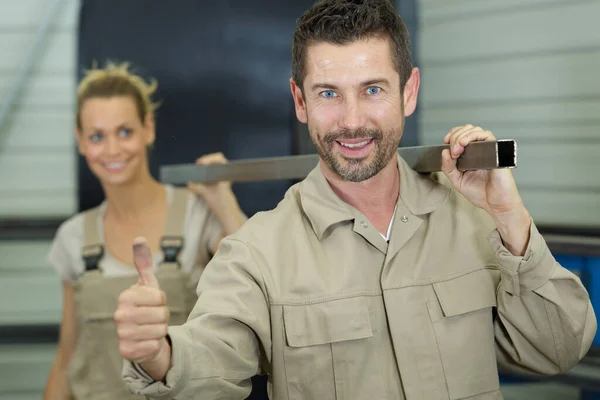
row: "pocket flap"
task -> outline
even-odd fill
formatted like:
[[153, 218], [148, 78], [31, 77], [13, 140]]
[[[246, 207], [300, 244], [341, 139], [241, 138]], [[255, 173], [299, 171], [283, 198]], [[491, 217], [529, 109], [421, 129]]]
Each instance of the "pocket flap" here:
[[[137, 275], [112, 277], [103, 277], [99, 271], [97, 274], [84, 276], [78, 284], [80, 288], [78, 291], [77, 302], [79, 306], [79, 311], [84, 321], [90, 322], [95, 321], [108, 320], [112, 323], [113, 318], [118, 305], [118, 300], [121, 293], [137, 282]], [[168, 305], [171, 314], [184, 313], [187, 315], [184, 286], [181, 276], [173, 276], [158, 272], [157, 276], [161, 289], [166, 293]]]
[[94, 271], [85, 274], [77, 283], [78, 286], [76, 302], [81, 318], [87, 322], [106, 320], [112, 322], [113, 317], [118, 305], [118, 298], [121, 292], [125, 290], [137, 281], [137, 277], [133, 276], [125, 276], [117, 278], [104, 278], [100, 271]]
[[445, 317], [463, 314], [469, 312], [484, 308], [495, 307], [497, 303], [496, 292], [496, 286], [492, 272], [486, 269], [481, 269], [447, 281], [434, 283], [433, 287]]
[[301, 305], [283, 305], [283, 312], [287, 344], [291, 347], [302, 347], [365, 338], [373, 336], [369, 316], [367, 299], [360, 297], [333, 300], [315, 304]]

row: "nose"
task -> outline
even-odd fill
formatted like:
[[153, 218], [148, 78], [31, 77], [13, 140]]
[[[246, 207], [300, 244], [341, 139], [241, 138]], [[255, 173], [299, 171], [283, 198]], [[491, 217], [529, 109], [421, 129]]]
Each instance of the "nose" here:
[[347, 98], [344, 103], [342, 107], [343, 107], [341, 112], [342, 114], [340, 118], [339, 123], [341, 129], [354, 130], [365, 126], [365, 114], [361, 107], [360, 103], [358, 99], [351, 98]]
[[118, 138], [114, 137], [112, 135], [108, 137], [106, 142], [107, 144], [106, 150], [108, 154], [109, 155], [114, 156], [112, 155], [117, 155], [120, 151], [120, 144]]

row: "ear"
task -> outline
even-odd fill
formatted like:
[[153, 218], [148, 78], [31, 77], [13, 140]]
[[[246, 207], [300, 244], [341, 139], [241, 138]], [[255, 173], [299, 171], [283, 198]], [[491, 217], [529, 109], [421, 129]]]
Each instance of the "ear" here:
[[147, 133], [146, 138], [146, 146], [150, 146], [154, 143], [155, 139], [155, 122], [154, 117], [151, 113], [147, 113], [144, 119], [144, 123], [145, 129]]
[[295, 105], [295, 109], [296, 115], [298, 120], [303, 123], [307, 123], [307, 117], [306, 104], [304, 100], [302, 91], [301, 87], [297, 85], [293, 78], [290, 78], [290, 86]]
[[403, 93], [404, 101], [404, 115], [405, 117], [409, 116], [414, 113], [416, 108], [417, 104], [418, 91], [420, 83], [420, 73], [418, 68], [413, 68], [410, 77], [407, 82], [404, 89]]
[[74, 132], [76, 141], [77, 143], [78, 150], [81, 155], [84, 155], [84, 146], [82, 132], [77, 128], [75, 128]]

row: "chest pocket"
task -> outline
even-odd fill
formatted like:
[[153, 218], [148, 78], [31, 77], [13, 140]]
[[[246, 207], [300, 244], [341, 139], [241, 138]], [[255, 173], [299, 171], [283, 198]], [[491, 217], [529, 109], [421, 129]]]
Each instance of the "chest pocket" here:
[[309, 399], [327, 400], [334, 399], [386, 399], [383, 379], [374, 343], [367, 298], [356, 297], [327, 301], [315, 304], [284, 306], [283, 311], [286, 345], [284, 349], [284, 362], [290, 400]]
[[433, 284], [436, 300], [427, 303], [440, 354], [451, 399], [461, 399], [499, 390], [499, 383], [495, 352], [493, 316], [493, 309], [496, 305], [496, 285], [494, 277], [494, 271], [483, 269], [446, 281]]

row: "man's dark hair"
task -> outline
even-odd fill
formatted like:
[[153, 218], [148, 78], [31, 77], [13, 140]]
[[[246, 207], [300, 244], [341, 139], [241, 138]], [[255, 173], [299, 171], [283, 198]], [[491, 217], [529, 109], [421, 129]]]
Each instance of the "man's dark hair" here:
[[400, 75], [401, 91], [405, 85], [411, 74], [412, 66], [408, 31], [398, 12], [390, 0], [319, 0], [300, 17], [293, 39], [292, 52], [292, 76], [297, 85], [302, 88], [304, 79], [306, 75], [306, 64], [307, 50], [310, 45], [323, 42], [341, 45], [349, 44], [357, 40], [373, 38], [387, 38], [390, 42], [394, 66]]

